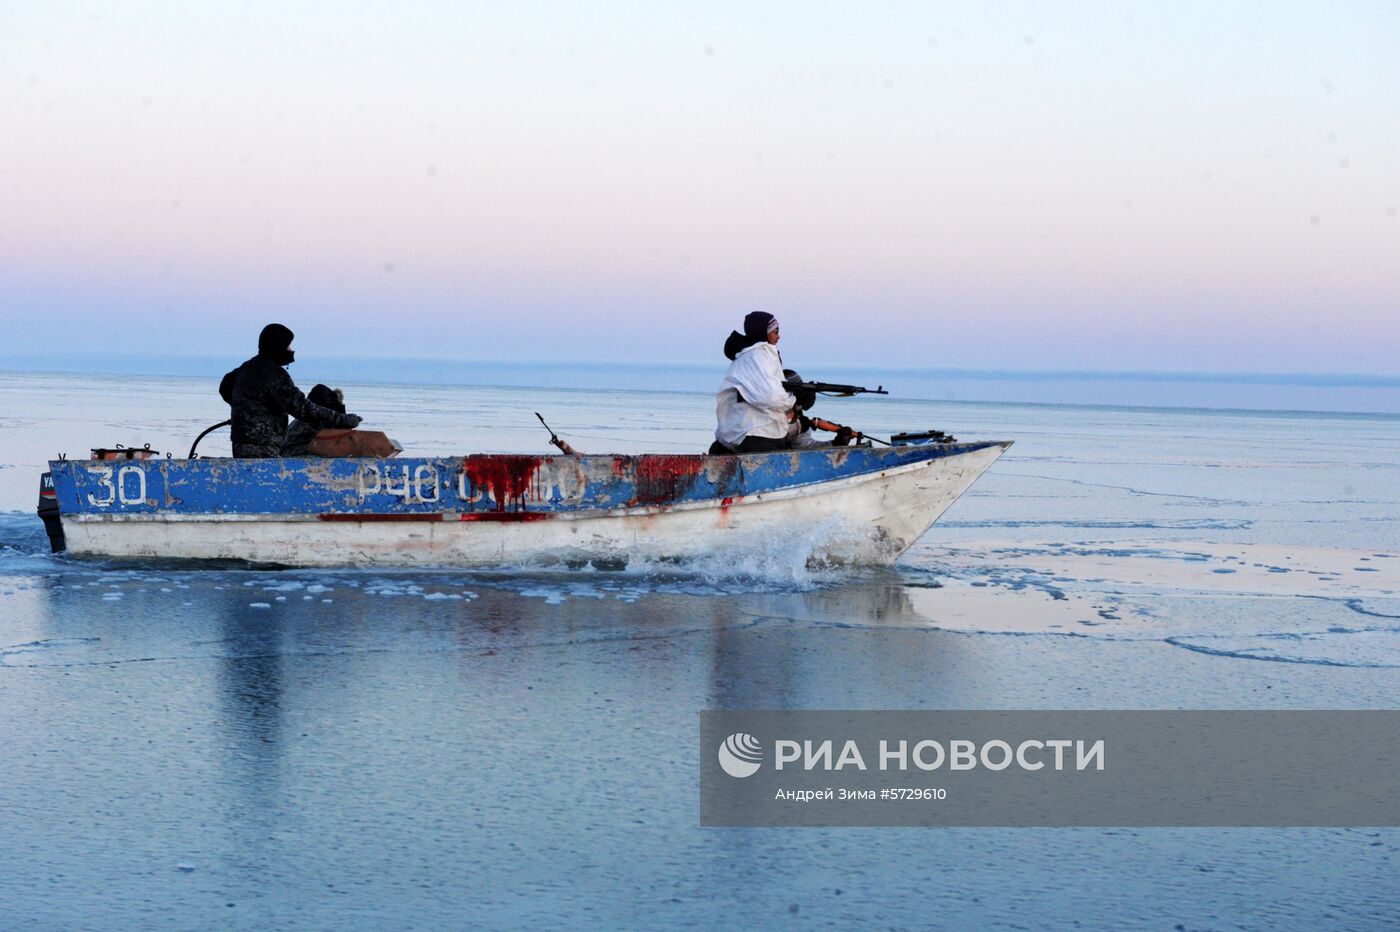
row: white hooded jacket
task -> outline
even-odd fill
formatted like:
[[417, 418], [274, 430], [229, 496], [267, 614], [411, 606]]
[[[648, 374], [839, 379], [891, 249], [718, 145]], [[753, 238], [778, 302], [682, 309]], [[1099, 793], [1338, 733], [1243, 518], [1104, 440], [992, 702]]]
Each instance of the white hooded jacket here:
[[796, 403], [796, 398], [783, 387], [783, 368], [777, 347], [762, 341], [737, 353], [724, 379], [717, 397], [717, 421], [716, 440], [729, 447], [736, 447], [748, 436], [781, 439], [789, 434], [787, 413]]

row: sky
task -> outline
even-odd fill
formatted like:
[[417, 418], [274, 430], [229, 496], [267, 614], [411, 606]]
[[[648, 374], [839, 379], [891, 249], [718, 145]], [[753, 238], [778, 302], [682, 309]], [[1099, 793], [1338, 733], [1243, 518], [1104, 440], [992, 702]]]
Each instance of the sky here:
[[298, 356], [723, 363], [722, 340], [750, 309], [779, 315], [785, 356], [805, 363], [1015, 369], [1395, 373], [1400, 344], [1400, 8], [1395, 3], [448, 3], [0, 4], [0, 360], [35, 353], [252, 353], [259, 327], [276, 319], [296, 329]]

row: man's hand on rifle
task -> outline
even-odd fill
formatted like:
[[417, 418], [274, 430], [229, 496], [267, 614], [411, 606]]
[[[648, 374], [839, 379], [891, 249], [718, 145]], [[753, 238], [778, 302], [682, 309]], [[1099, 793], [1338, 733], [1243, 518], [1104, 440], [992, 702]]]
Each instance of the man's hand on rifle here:
[[819, 418], [812, 418], [812, 425], [818, 429], [836, 433], [835, 445], [845, 445], [853, 439], [857, 441], [864, 439], [864, 434], [847, 426]]

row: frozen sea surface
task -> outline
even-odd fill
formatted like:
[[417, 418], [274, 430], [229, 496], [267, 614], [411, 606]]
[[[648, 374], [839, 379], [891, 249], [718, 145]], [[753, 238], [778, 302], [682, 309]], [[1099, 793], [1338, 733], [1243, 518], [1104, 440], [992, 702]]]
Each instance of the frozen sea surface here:
[[[707, 708], [1393, 708], [1400, 684], [1400, 418], [849, 400], [818, 411], [876, 432], [929, 427], [1018, 443], [892, 571], [813, 572], [792, 540], [751, 555], [690, 565], [562, 572], [340, 572], [89, 562], [51, 557], [33, 510], [44, 459], [119, 442], [183, 451], [199, 428], [224, 417], [209, 381], [0, 375], [0, 879], [3, 924], [51, 927], [218, 926], [718, 925], [986, 926], [1385, 928], [1400, 910], [1396, 830], [703, 830], [698, 827], [697, 712]], [[347, 385], [351, 405], [414, 451], [545, 450], [533, 410], [591, 452], [704, 449], [713, 400], [690, 394]]]

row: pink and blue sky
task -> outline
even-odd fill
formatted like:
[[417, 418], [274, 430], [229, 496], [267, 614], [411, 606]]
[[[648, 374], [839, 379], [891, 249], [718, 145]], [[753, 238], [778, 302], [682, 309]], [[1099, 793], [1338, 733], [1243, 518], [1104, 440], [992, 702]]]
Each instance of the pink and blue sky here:
[[710, 362], [745, 311], [766, 308], [784, 321], [784, 351], [813, 364], [1394, 373], [1400, 345], [1400, 10], [1394, 3], [1112, 3], [938, 4], [934, 3], [92, 4], [8, 3], [0, 36], [0, 310], [10, 355], [53, 351], [250, 353], [258, 327], [274, 318], [294, 327], [300, 354]]

